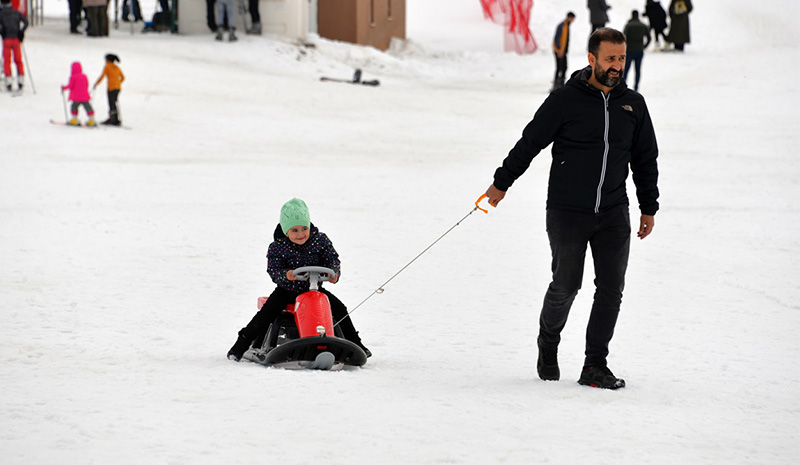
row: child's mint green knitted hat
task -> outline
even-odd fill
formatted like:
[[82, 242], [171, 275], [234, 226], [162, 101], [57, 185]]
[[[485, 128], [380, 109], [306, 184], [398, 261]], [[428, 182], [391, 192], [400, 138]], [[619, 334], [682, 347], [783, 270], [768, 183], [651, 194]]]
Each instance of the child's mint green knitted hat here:
[[293, 227], [298, 225], [303, 226], [310, 227], [310, 216], [308, 208], [303, 200], [297, 198], [293, 198], [282, 206], [280, 220], [280, 225], [285, 235]]

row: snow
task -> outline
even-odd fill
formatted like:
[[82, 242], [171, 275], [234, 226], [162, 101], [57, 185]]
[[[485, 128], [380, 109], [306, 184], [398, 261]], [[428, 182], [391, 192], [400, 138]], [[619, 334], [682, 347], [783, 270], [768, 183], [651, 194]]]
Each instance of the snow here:
[[[547, 93], [554, 65], [549, 46], [554, 26], [569, 8], [577, 14], [569, 57], [570, 71], [586, 64], [584, 44], [589, 31], [585, 1], [536, 2], [531, 25], [541, 51], [525, 57], [502, 53], [502, 28], [482, 19], [478, 0], [408, 0], [408, 38], [387, 52], [312, 37], [308, 48], [271, 36], [242, 36], [238, 44], [220, 43], [207, 36], [132, 33], [126, 24], [102, 40], [67, 34], [66, 1], [47, 3], [45, 23], [28, 32], [25, 45], [37, 91], [18, 98], [0, 94], [0, 293], [0, 455], [2, 464], [219, 464], [223, 463], [436, 464], [612, 463], [617, 464], [793, 464], [800, 460], [800, 349], [799, 163], [796, 155], [800, 94], [788, 77], [798, 74], [799, 5], [793, 1], [708, 0], [694, 3], [692, 41], [684, 55], [650, 52], [645, 56], [642, 85], [659, 137], [661, 205], [654, 234], [633, 244], [625, 296], [608, 363], [629, 387], [611, 392], [577, 385], [592, 289], [591, 266], [560, 345], [561, 382], [540, 382], [535, 369], [538, 312], [549, 278], [549, 250], [543, 222], [549, 151], [539, 156], [497, 209], [472, 214], [352, 315], [373, 356], [364, 368], [339, 372], [283, 371], [224, 359], [239, 330], [255, 312], [256, 297], [271, 292], [264, 256], [282, 203], [297, 195], [309, 204], [313, 221], [332, 238], [343, 260], [343, 278], [331, 288], [352, 309], [470, 211], [497, 167]], [[64, 128], [47, 122], [64, 117], [59, 85], [67, 82], [71, 61], [80, 60], [91, 81], [98, 78], [106, 52], [118, 53], [126, 78], [120, 98], [123, 120], [133, 130]], [[349, 77], [357, 66], [382, 85], [378, 88], [319, 82], [319, 76]], [[621, 28], [637, 1], [612, 1], [611, 25]], [[93, 99], [100, 118], [107, 112], [104, 82]]]

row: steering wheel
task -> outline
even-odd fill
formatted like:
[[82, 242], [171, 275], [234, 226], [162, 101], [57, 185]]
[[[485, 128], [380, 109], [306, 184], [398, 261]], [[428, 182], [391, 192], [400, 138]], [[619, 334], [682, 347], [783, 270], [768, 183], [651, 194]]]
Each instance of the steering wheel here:
[[310, 290], [317, 290], [319, 286], [319, 283], [329, 281], [337, 274], [332, 269], [320, 266], [307, 266], [298, 268], [292, 271], [298, 281], [310, 281]]

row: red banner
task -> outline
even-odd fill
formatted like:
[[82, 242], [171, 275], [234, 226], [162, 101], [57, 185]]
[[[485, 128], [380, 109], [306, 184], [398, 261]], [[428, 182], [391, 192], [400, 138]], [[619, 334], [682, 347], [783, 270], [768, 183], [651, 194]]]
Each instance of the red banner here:
[[533, 5], [533, 0], [480, 0], [485, 18], [499, 24], [503, 24], [505, 28], [504, 41], [504, 51], [513, 51], [519, 54], [527, 54], [534, 53], [538, 47], [529, 27], [531, 12]]

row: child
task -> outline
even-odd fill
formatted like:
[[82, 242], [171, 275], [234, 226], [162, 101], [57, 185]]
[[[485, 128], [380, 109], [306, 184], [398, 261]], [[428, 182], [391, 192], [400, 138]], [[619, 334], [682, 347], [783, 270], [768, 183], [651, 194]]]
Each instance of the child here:
[[93, 89], [96, 89], [104, 77], [107, 77], [107, 90], [109, 109], [109, 118], [100, 124], [109, 125], [120, 126], [121, 122], [117, 106], [117, 101], [121, 88], [121, 84], [125, 78], [119, 67], [114, 63], [120, 61], [118, 56], [109, 53], [105, 56], [106, 64], [101, 75], [94, 84]]
[[17, 79], [18, 91], [22, 90], [24, 82], [24, 69], [21, 51], [21, 43], [24, 38], [24, 33], [28, 25], [28, 20], [18, 11], [12, 7], [10, 0], [2, 0], [0, 3], [0, 35], [2, 36], [3, 48], [3, 72], [6, 78], [5, 84], [8, 91], [12, 91], [12, 79], [11, 61], [13, 52], [13, 59], [17, 69]]
[[[337, 253], [328, 237], [311, 223], [308, 208], [302, 200], [295, 198], [284, 204], [281, 210], [280, 222], [274, 233], [274, 240], [268, 248], [268, 273], [277, 286], [266, 302], [247, 325], [239, 331], [239, 337], [226, 356], [231, 360], [239, 361], [254, 340], [266, 331], [269, 326], [286, 306], [294, 303], [299, 294], [309, 291], [309, 283], [305, 281], [298, 281], [291, 271], [302, 266], [323, 266], [331, 269], [337, 274], [329, 281], [336, 284], [340, 275], [340, 261]], [[330, 292], [320, 287], [320, 291], [329, 297], [334, 322], [344, 318], [339, 325], [346, 339], [360, 346], [369, 358], [372, 354], [362, 343], [349, 317], [343, 303]]]
[[80, 62], [73, 62], [71, 66], [71, 74], [69, 82], [66, 86], [61, 87], [62, 93], [65, 89], [70, 91], [68, 99], [71, 101], [71, 113], [72, 117], [67, 124], [75, 126], [79, 125], [78, 118], [78, 110], [79, 106], [84, 106], [89, 119], [87, 123], [88, 126], [95, 126], [94, 115], [94, 111], [90, 102], [91, 98], [89, 90], [88, 78], [82, 72], [82, 68]]

